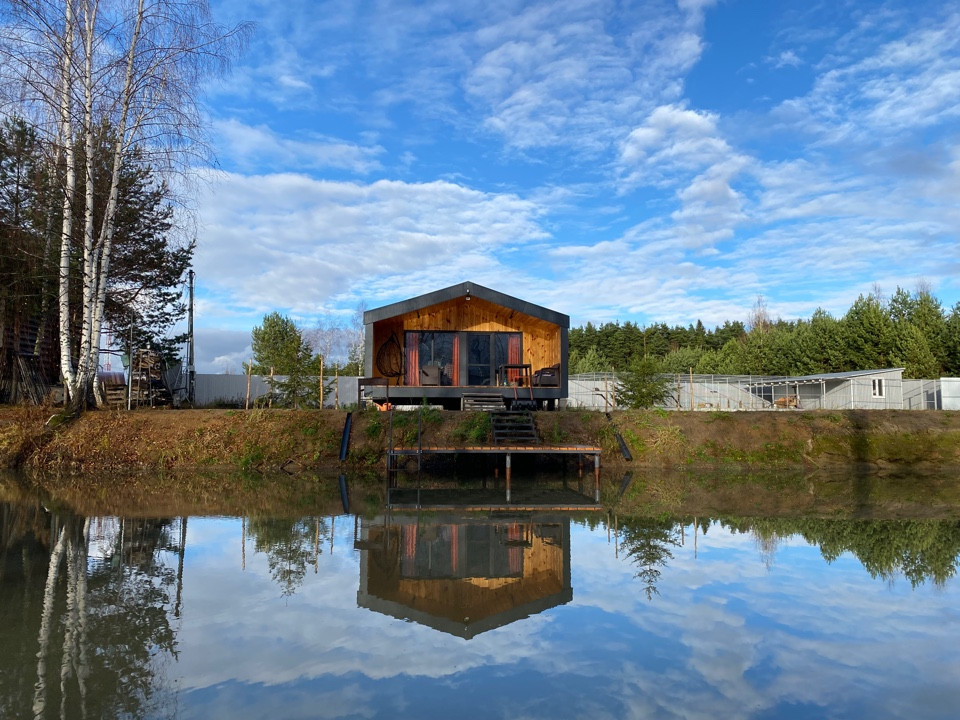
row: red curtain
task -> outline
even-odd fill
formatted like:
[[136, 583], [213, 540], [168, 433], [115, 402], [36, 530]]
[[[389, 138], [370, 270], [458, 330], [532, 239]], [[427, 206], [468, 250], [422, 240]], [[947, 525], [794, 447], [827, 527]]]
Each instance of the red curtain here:
[[451, 382], [453, 386], [460, 386], [460, 356], [459, 352], [460, 338], [459, 334], [455, 334], [453, 339], [452, 362], [452, 366], [450, 374]]
[[420, 386], [419, 342], [419, 332], [405, 332], [405, 372], [404, 381], [406, 386]]
[[453, 575], [456, 576], [458, 570], [459, 558], [459, 538], [461, 527], [460, 525], [450, 525], [451, 533], [451, 544], [450, 548], [451, 558], [451, 570]]
[[416, 569], [417, 533], [417, 525], [405, 525], [401, 527], [402, 542], [401, 571], [402, 576], [407, 577], [414, 577]]
[[508, 528], [508, 541], [512, 543], [508, 550], [508, 557], [509, 571], [511, 575], [522, 575], [523, 567], [523, 547], [518, 545], [523, 539], [523, 528], [517, 524], [511, 524]]
[[[510, 333], [508, 336], [508, 364], [518, 364], [522, 363], [522, 335], [518, 333]], [[522, 377], [520, 369], [512, 369], [508, 371], [508, 381], [515, 382]]]

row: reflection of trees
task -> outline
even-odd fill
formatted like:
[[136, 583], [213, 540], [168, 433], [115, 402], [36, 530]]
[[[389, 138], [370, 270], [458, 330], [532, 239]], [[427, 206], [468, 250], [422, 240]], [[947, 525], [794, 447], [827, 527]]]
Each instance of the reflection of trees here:
[[[882, 520], [795, 518], [725, 518], [718, 520], [701, 517], [694, 519], [696, 533], [706, 535], [711, 523], [717, 522], [734, 532], [753, 534], [764, 563], [771, 567], [781, 540], [798, 535], [808, 543], [818, 547], [826, 562], [832, 562], [847, 552], [853, 554], [873, 577], [887, 581], [903, 576], [915, 587], [930, 580], [939, 587], [956, 574], [960, 560], [960, 523], [956, 520]], [[691, 520], [668, 518], [618, 518], [619, 550], [626, 553], [638, 568], [636, 577], [642, 581], [648, 598], [658, 593], [657, 585], [662, 569], [673, 556], [671, 549], [681, 544], [684, 529]]]
[[[21, 526], [14, 537], [6, 506], [2, 519], [3, 573], [0, 585], [0, 619], [5, 640], [0, 659], [0, 717], [62, 718], [67, 717], [102, 718], [158, 716], [157, 659], [175, 653], [175, 635], [169, 622], [177, 571], [160, 563], [160, 551], [170, 548], [169, 521], [137, 520], [99, 522], [72, 516], [50, 515], [36, 507], [33, 527]], [[90, 556], [91, 542], [98, 543], [99, 552]]]
[[620, 550], [628, 556], [637, 568], [636, 576], [643, 584], [643, 588], [648, 600], [659, 593], [657, 586], [662, 569], [673, 556], [671, 548], [680, 546], [680, 527], [674, 519], [636, 518], [620, 518], [617, 536]]
[[940, 586], [956, 574], [960, 549], [960, 522], [953, 520], [843, 520], [808, 518], [766, 518], [762, 519], [728, 519], [721, 522], [733, 530], [754, 533], [763, 548], [775, 543], [777, 538], [800, 534], [808, 543], [818, 546], [825, 560], [832, 562], [846, 551], [855, 555], [872, 577], [889, 580], [903, 574], [914, 587], [929, 580]]
[[298, 519], [252, 518], [248, 525], [248, 534], [255, 540], [255, 550], [266, 554], [271, 577], [281, 587], [283, 595], [287, 596], [295, 593], [302, 583], [308, 566], [316, 565], [321, 543], [330, 536], [325, 519], [312, 517]]

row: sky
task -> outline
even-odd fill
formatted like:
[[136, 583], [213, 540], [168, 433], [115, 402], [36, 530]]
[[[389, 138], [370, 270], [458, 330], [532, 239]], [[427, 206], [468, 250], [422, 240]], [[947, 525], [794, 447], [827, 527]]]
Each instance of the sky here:
[[219, 23], [255, 22], [249, 43], [228, 75], [208, 85], [204, 96], [218, 166], [197, 168], [196, 363], [198, 372], [239, 372], [250, 351], [250, 331], [270, 311], [290, 316], [303, 328], [352, 322], [358, 308], [369, 309], [469, 280], [569, 315], [572, 324], [619, 322], [717, 325], [747, 318], [760, 297], [772, 317], [807, 318], [819, 307], [841, 317], [858, 295], [928, 286], [948, 309], [960, 298], [960, 6], [936, 1], [684, 0], [418, 1], [224, 1], [212, 3]]

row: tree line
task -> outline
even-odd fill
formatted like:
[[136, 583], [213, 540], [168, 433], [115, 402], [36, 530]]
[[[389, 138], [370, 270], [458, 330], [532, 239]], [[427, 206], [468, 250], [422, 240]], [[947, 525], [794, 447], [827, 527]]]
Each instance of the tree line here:
[[570, 373], [622, 371], [648, 375], [652, 372], [669, 373], [794, 376], [845, 371], [904, 367], [904, 378], [934, 378], [960, 375], [960, 301], [947, 311], [923, 282], [913, 293], [898, 287], [888, 299], [879, 291], [859, 296], [844, 315], [838, 318], [819, 308], [810, 318], [792, 321], [771, 318], [760, 298], [746, 323], [732, 320], [708, 330], [699, 319], [695, 325], [671, 327], [662, 322], [643, 327], [630, 321], [583, 325], [569, 332]]

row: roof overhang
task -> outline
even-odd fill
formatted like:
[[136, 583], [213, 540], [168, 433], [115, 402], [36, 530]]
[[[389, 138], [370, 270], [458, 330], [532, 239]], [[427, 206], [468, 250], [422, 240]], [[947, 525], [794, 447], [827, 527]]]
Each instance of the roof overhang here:
[[569, 328], [569, 316], [471, 282], [464, 282], [449, 287], [409, 299], [366, 311], [363, 317], [365, 325], [370, 325], [379, 321], [421, 310], [445, 302], [461, 298], [474, 298], [481, 299], [559, 326], [563, 328]]

